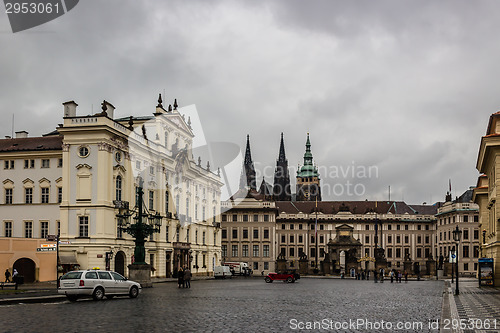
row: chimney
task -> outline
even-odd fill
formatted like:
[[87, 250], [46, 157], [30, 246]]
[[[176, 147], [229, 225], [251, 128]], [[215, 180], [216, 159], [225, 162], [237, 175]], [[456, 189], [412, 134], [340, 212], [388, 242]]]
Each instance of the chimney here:
[[15, 131], [16, 137], [17, 138], [27, 138], [28, 136], [28, 132], [26, 131], [17, 131], [16, 133]]
[[67, 101], [69, 102], [62, 103], [64, 107], [64, 118], [69, 117], [76, 117], [76, 107], [79, 105], [73, 101]]
[[110, 103], [106, 101], [104, 101], [104, 103], [106, 107], [106, 112], [108, 117], [112, 119], [114, 119], [114, 113], [115, 107]]

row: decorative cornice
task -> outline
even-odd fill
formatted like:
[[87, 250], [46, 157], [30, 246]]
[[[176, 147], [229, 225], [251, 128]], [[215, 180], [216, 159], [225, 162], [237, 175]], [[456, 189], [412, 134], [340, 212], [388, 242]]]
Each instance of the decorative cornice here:
[[76, 167], [76, 169], [86, 168], [88, 169], [92, 169], [92, 166], [91, 166], [87, 164], [78, 164]]

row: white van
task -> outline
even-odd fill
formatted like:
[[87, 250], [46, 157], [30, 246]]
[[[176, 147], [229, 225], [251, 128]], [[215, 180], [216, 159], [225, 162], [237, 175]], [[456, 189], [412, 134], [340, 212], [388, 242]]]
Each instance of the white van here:
[[214, 269], [214, 278], [219, 278], [224, 279], [227, 277], [231, 278], [232, 277], [232, 273], [231, 272], [230, 267], [226, 266], [215, 266]]

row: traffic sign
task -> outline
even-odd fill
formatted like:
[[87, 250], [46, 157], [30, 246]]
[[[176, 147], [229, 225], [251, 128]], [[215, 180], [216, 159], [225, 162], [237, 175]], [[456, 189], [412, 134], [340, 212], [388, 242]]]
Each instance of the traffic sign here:
[[450, 251], [449, 262], [452, 263], [456, 263], [457, 256], [456, 255], [455, 251]]

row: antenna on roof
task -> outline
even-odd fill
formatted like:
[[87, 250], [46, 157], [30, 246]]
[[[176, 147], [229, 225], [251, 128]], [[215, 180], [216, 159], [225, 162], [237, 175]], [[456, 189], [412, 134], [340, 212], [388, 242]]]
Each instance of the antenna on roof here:
[[12, 131], [11, 138], [14, 138], [14, 121], [15, 117], [14, 119], [15, 114], [13, 112], [12, 119]]
[[388, 197], [390, 203], [391, 200], [391, 193], [390, 184], [388, 187]]

